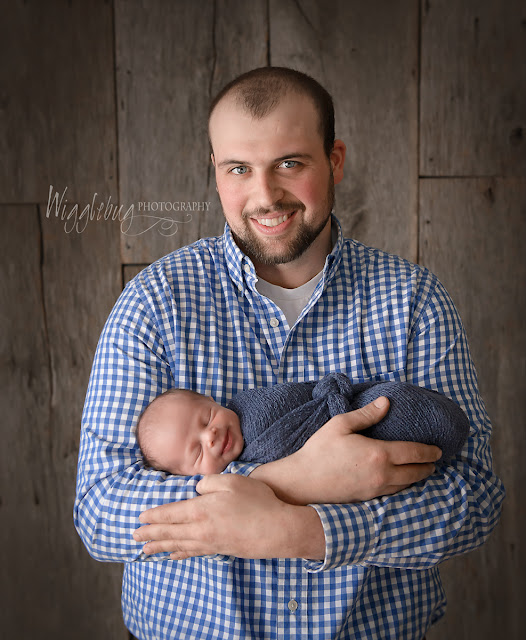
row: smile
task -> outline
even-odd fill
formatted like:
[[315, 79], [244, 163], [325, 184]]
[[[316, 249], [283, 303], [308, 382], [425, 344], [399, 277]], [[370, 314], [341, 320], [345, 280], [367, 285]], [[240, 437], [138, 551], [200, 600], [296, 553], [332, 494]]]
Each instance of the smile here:
[[278, 217], [272, 218], [266, 218], [258, 219], [257, 222], [262, 225], [268, 227], [273, 227], [277, 226], [287, 220], [292, 216], [292, 212], [288, 214], [285, 214]]
[[232, 446], [233, 443], [231, 434], [229, 430], [227, 430], [226, 436], [224, 441], [223, 443], [223, 447], [221, 452], [221, 456], [222, 455], [229, 451]]

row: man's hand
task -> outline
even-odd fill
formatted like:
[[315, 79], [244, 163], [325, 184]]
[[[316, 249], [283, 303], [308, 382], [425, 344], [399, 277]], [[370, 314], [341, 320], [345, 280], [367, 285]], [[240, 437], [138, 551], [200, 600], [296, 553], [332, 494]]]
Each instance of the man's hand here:
[[225, 474], [205, 476], [196, 487], [201, 495], [189, 500], [167, 504], [145, 511], [139, 518], [140, 522], [149, 524], [136, 530], [133, 536], [135, 540], [147, 542], [143, 549], [146, 554], [170, 552], [172, 560], [180, 560], [195, 556], [221, 554], [245, 558], [302, 557], [313, 559], [324, 559], [325, 543], [322, 525], [314, 509], [287, 504], [278, 499], [271, 489], [262, 482], [242, 476]]
[[429, 476], [434, 470], [434, 464], [441, 456], [440, 448], [413, 442], [392, 442], [376, 440], [360, 435], [359, 431], [379, 422], [386, 414], [389, 403], [386, 398], [379, 398], [372, 403], [361, 409], [337, 416], [331, 419], [310, 438], [301, 449], [286, 458], [259, 467], [249, 476], [261, 480], [271, 487], [279, 498], [292, 504], [327, 503], [347, 503], [368, 500], [376, 497], [395, 493]]

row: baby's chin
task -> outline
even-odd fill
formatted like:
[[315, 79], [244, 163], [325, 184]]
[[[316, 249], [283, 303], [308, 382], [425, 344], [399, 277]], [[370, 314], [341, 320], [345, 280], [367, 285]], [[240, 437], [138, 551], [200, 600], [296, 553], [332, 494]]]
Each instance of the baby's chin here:
[[225, 469], [229, 464], [237, 460], [240, 452], [236, 452], [233, 450], [229, 452], [229, 453], [223, 460], [223, 466], [221, 470], [221, 471], [216, 472], [219, 473]]
[[232, 450], [232, 458], [231, 462], [239, 459], [239, 457], [241, 454], [244, 448], [245, 444], [243, 439], [240, 435], [239, 439], [234, 446]]

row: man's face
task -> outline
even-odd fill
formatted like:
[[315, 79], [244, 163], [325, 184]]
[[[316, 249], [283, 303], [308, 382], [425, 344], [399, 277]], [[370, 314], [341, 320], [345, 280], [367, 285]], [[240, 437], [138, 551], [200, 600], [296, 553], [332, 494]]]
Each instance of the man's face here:
[[[338, 140], [330, 163], [325, 153], [319, 129], [318, 115], [311, 100], [301, 95], [291, 94], [284, 97], [275, 109], [261, 120], [255, 119], [228, 96], [218, 104], [210, 119], [210, 131], [218, 191], [226, 219], [239, 246], [253, 261], [255, 266], [293, 263], [301, 257], [322, 264], [330, 248], [330, 214], [334, 200], [334, 184], [341, 179], [345, 146]], [[331, 165], [336, 165], [334, 177]]]
[[162, 404], [155, 408], [155, 426], [151, 430], [148, 449], [160, 467], [177, 475], [190, 475], [220, 473], [231, 462], [237, 459], [243, 448], [244, 444], [238, 417], [236, 413], [218, 404], [208, 397], [200, 397], [184, 393], [180, 393], [162, 399]]

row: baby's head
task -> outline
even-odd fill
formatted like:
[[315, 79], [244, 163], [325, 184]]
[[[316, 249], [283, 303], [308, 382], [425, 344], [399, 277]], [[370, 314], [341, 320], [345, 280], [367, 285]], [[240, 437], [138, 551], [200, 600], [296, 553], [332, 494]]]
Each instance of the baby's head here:
[[155, 469], [167, 471], [175, 475], [190, 475], [220, 473], [231, 462], [237, 459], [244, 446], [239, 419], [236, 413], [219, 405], [211, 398], [186, 389], [171, 389], [153, 400], [140, 416], [137, 426], [137, 439], [146, 463]]

